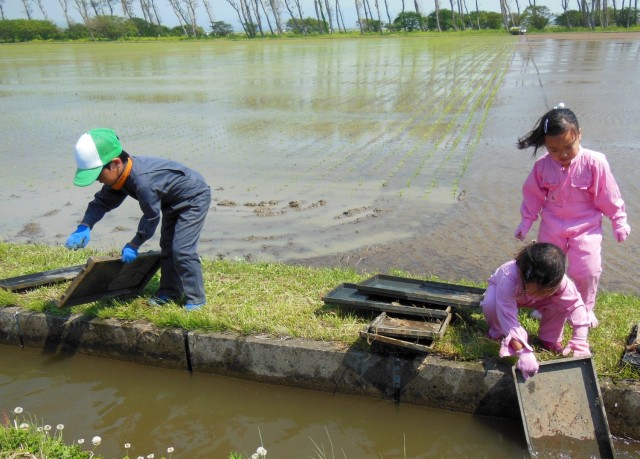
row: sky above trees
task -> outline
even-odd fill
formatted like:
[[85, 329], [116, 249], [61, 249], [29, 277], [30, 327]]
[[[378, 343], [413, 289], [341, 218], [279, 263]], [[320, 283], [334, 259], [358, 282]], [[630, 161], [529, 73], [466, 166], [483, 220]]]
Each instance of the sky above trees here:
[[[215, 20], [229, 23], [237, 30], [242, 30], [237, 14], [226, 0], [209, 0], [212, 8]], [[50, 20], [62, 27], [67, 27], [59, 0], [40, 0]], [[0, 0], [6, 19], [26, 19], [23, 0]], [[170, 27], [178, 25], [178, 20], [167, 0], [156, 0], [163, 25]], [[500, 0], [466, 0], [466, 4], [469, 11], [476, 10], [476, 1], [479, 10], [500, 12]], [[354, 0], [340, 0], [347, 28], [356, 28], [356, 17]], [[197, 12], [198, 25], [206, 30], [210, 30], [208, 16], [201, 0], [198, 1], [199, 8]], [[552, 13], [561, 13], [561, 8], [557, 0], [536, 0], [535, 5], [540, 6], [547, 6]], [[386, 0], [392, 20], [402, 11], [402, 0]], [[315, 17], [315, 13], [312, 0], [301, 0], [304, 17]], [[418, 4], [421, 9], [422, 14], [426, 15], [434, 11], [434, 0], [418, 0]], [[29, 0], [32, 10], [32, 19], [45, 19], [35, 0]], [[80, 16], [74, 6], [74, 0], [69, 0], [69, 9], [71, 18], [78, 22], [82, 22]], [[138, 0], [134, 0], [134, 11], [136, 16], [143, 18]], [[414, 0], [405, 0], [405, 10], [414, 12]], [[523, 10], [534, 0], [518, 0], [519, 8]], [[450, 0], [440, 0], [441, 8], [450, 9]], [[382, 18], [386, 17], [384, 10], [384, 0], [378, 0]], [[513, 12], [517, 11], [515, 0], [509, 0]], [[122, 15], [122, 11], [119, 7], [115, 10], [117, 15]], [[375, 8], [375, 0], [369, 0], [371, 7]], [[331, 0], [332, 6], [336, 2]]]

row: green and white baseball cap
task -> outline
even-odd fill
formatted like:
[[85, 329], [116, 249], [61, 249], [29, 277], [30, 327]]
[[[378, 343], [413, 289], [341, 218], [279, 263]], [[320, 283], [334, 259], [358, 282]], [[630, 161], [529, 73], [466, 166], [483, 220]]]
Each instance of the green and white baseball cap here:
[[90, 185], [96, 181], [101, 172], [103, 167], [121, 154], [122, 148], [120, 141], [115, 133], [112, 129], [104, 128], [97, 128], [89, 131], [81, 136], [75, 146], [75, 157], [77, 168], [73, 184], [82, 187]]

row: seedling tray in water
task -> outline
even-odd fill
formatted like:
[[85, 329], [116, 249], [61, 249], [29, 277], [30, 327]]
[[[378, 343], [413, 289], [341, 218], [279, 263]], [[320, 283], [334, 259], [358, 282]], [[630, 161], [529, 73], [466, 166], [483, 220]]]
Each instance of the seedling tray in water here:
[[565, 457], [614, 458], [614, 452], [602, 398], [592, 359], [581, 357], [542, 362], [538, 373], [525, 381], [520, 371], [513, 367], [513, 373], [527, 444], [532, 457]]

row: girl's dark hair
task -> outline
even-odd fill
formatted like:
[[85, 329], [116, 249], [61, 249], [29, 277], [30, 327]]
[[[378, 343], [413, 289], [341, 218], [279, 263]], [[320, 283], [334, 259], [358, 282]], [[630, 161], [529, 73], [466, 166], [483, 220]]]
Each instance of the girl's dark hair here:
[[576, 115], [570, 109], [564, 108], [555, 108], [549, 111], [538, 120], [534, 129], [522, 137], [518, 139], [517, 145], [519, 149], [525, 149], [529, 147], [534, 147], [533, 156], [535, 157], [538, 150], [544, 143], [546, 135], [555, 136], [563, 134], [568, 130], [572, 130], [579, 133], [579, 124]]
[[558, 286], [564, 277], [566, 270], [566, 256], [558, 246], [550, 243], [539, 243], [535, 242], [523, 248], [516, 256], [516, 264], [521, 274], [521, 278], [524, 286], [529, 283], [535, 283], [541, 288], [550, 288]]

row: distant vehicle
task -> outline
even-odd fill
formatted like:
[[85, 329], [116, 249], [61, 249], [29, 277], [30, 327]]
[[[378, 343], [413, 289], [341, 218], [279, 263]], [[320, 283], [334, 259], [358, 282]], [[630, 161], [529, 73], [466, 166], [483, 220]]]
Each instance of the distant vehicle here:
[[510, 35], [522, 35], [526, 34], [526, 28], [521, 26], [516, 26], [509, 28]]

